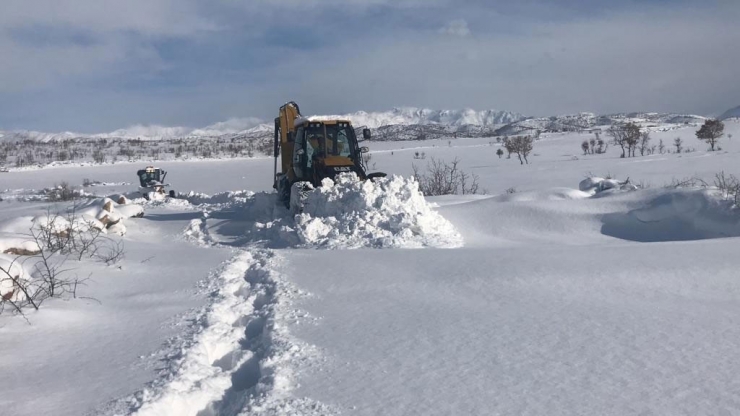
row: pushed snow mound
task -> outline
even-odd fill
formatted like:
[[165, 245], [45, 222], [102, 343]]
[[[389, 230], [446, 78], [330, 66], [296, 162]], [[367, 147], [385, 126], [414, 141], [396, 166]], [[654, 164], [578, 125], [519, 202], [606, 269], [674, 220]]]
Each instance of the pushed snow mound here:
[[309, 246], [327, 248], [354, 248], [365, 247], [388, 248], [410, 248], [431, 247], [452, 248], [462, 246], [462, 238], [453, 225], [431, 208], [420, 191], [416, 180], [397, 176], [360, 182], [354, 173], [339, 175], [335, 181], [326, 178], [320, 187], [310, 192], [306, 199], [303, 212], [295, 217], [296, 231], [302, 243]]
[[686, 241], [740, 236], [740, 211], [732, 207], [732, 203], [719, 199], [715, 190], [678, 190], [659, 195], [650, 201], [645, 207], [633, 210], [625, 214], [608, 214], [603, 217], [602, 234], [630, 241], [647, 242]]
[[211, 196], [203, 194], [189, 194], [175, 201], [192, 209], [203, 210], [202, 218], [193, 220], [184, 232], [186, 238], [205, 245], [218, 244], [241, 246], [256, 244], [272, 248], [300, 247], [305, 248], [345, 249], [366, 247], [379, 248], [417, 248], [428, 247], [449, 248], [460, 247], [463, 243], [462, 237], [452, 225], [433, 209], [420, 192], [416, 181], [401, 177], [383, 178], [372, 181], [361, 181], [353, 174], [346, 174], [333, 181], [328, 179], [318, 188], [308, 193], [302, 214], [294, 215], [277, 201], [277, 193], [240, 191], [222, 193]]

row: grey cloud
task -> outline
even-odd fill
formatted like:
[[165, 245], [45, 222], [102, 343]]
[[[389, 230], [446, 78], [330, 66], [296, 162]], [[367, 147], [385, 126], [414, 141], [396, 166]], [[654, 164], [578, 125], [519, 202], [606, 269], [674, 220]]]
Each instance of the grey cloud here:
[[[740, 58], [734, 51], [740, 39], [740, 31], [734, 29], [740, 7], [734, 1], [701, 8], [642, 6], [640, 10], [577, 15], [567, 19], [509, 19], [501, 2], [394, 1], [279, 0], [268, 7], [266, 1], [131, 0], [128, 12], [109, 0], [42, 0], [47, 7], [36, 16], [26, 1], [9, 0], [11, 13], [0, 15], [0, 50], [6, 62], [0, 69], [0, 127], [24, 127], [42, 129], [109, 130], [135, 123], [201, 126], [233, 117], [257, 116], [268, 119], [280, 104], [294, 98], [309, 113], [339, 113], [357, 110], [379, 110], [405, 105], [439, 108], [496, 108], [536, 115], [590, 111], [602, 112], [644, 110], [710, 113], [737, 105], [740, 87], [735, 80]], [[151, 39], [177, 39], [188, 44], [205, 44], [205, 49], [239, 51], [244, 38], [259, 39], [260, 33], [286, 27], [285, 12], [294, 12], [326, 24], [325, 8], [343, 7], [338, 16], [355, 19], [353, 33], [339, 33], [329, 46], [318, 44], [307, 50], [296, 47], [265, 54], [241, 69], [232, 62], [202, 62], [198, 55], [191, 58], [201, 72], [187, 79], [193, 82], [169, 87], [154, 84], [152, 90], [122, 88], [118, 81], [132, 74], [145, 78], [169, 71], [177, 75], [180, 68], [156, 48]], [[53, 24], [84, 29], [94, 34], [95, 42], [28, 45], [14, 41], [7, 30], [25, 24]], [[450, 18], [460, 18], [476, 36], [439, 36], [439, 27], [450, 28]], [[380, 8], [373, 20], [363, 19], [365, 9]], [[72, 7], [72, 11], [60, 11], [55, 5]], [[530, 1], [525, 6], [533, 10], [538, 2]], [[351, 9], [356, 16], [342, 14]], [[309, 23], [300, 30], [312, 30]]]
[[[711, 112], [733, 104], [740, 91], [734, 73], [740, 62], [740, 56], [732, 52], [740, 40], [740, 31], [732, 30], [733, 18], [726, 15], [693, 11], [689, 13], [663, 13], [656, 15], [629, 13], [578, 22], [528, 26], [528, 35], [479, 35], [474, 38], [440, 39], [418, 36], [401, 39], [391, 38], [347, 47], [363, 53], [353, 55], [346, 50], [348, 59], [318, 68], [302, 76], [296, 88], [280, 90], [287, 94], [293, 93], [314, 102], [321, 112], [333, 112], [370, 107], [378, 109], [396, 105], [416, 105], [443, 108], [470, 106], [481, 108], [494, 107], [539, 115], [583, 111], [605, 112], [642, 110], [692, 112]], [[315, 56], [296, 57], [297, 66], [312, 60], [321, 60]]]
[[470, 36], [471, 32], [465, 19], [456, 19], [451, 21], [439, 30], [440, 33], [450, 35], [462, 37]]

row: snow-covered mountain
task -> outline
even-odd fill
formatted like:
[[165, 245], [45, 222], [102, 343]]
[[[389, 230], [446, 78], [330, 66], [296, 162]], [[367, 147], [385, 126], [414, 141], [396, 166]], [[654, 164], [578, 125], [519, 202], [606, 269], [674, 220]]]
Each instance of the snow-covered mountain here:
[[496, 135], [512, 135], [525, 133], [538, 130], [542, 132], [552, 132], [577, 131], [620, 123], [632, 122], [647, 127], [669, 128], [673, 126], [702, 123], [706, 118], [698, 115], [685, 115], [669, 113], [657, 113], [638, 112], [634, 113], [621, 113], [605, 115], [598, 115], [591, 113], [584, 113], [538, 118], [530, 118], [508, 124], [496, 131]]
[[740, 106], [738, 106], [729, 110], [728, 110], [719, 117], [719, 120], [723, 120], [733, 118], [740, 118]]
[[69, 132], [53, 133], [23, 130], [17, 131], [0, 131], [0, 140], [10, 140], [14, 141], [31, 140], [44, 142], [59, 141], [70, 139], [131, 139], [154, 140], [163, 140], [194, 137], [220, 137], [226, 135], [233, 135], [248, 132], [257, 132], [272, 128], [271, 125], [263, 124], [263, 120], [256, 118], [234, 118], [201, 128], [175, 127], [170, 127], [155, 125], [136, 125], [106, 133], [89, 134]]
[[451, 126], [465, 126], [470, 125], [488, 127], [498, 125], [503, 125], [525, 119], [524, 115], [512, 112], [495, 110], [489, 110], [477, 111], [472, 109], [454, 110], [440, 110], [422, 109], [411, 107], [403, 107], [384, 112], [367, 112], [363, 111], [342, 115], [315, 116], [316, 119], [349, 119], [356, 127], [365, 126], [369, 128], [378, 128], [393, 125], [422, 125], [437, 124]]
[[[593, 113], [584, 113], [537, 118], [527, 117], [521, 114], [507, 111], [489, 110], [478, 111], [470, 109], [456, 110], [437, 110], [403, 107], [383, 112], [371, 112], [359, 111], [350, 114], [310, 116], [314, 119], [348, 119], [357, 127], [373, 128], [375, 140], [413, 140], [454, 137], [461, 135], [472, 137], [521, 134], [534, 131], [575, 131], [630, 121], [649, 126], [694, 124], [703, 122], [706, 117], [665, 113], [623, 113], [607, 115], [597, 115]], [[265, 139], [272, 135], [272, 122], [250, 117], [231, 119], [200, 128], [137, 125], [107, 133], [91, 134], [81, 134], [72, 132], [50, 133], [31, 131], [0, 131], [0, 140], [22, 141], [29, 140], [46, 142], [70, 139], [120, 139], [169, 140], [183, 138], [240, 137]], [[724, 118], [740, 116], [740, 107], [725, 113]]]

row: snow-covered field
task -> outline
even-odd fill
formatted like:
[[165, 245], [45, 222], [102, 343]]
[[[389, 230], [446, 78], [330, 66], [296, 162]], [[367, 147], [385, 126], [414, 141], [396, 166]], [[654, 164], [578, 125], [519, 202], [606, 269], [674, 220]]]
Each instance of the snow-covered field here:
[[[414, 164], [423, 169], [430, 158], [459, 159], [462, 170], [474, 174], [488, 194], [421, 198], [407, 179], [398, 177], [379, 184], [340, 184], [313, 192], [307, 212], [295, 219], [271, 202], [272, 159], [161, 163], [173, 188], [189, 196], [174, 201], [144, 203], [145, 217], [126, 220], [125, 257], [115, 264], [68, 261], [75, 274], [91, 277], [75, 299], [48, 299], [38, 311], [26, 311], [27, 320], [4, 311], [0, 316], [0, 413], [12, 415], [188, 415], [289, 414], [428, 415], [432, 414], [611, 415], [712, 415], [740, 413], [740, 364], [733, 356], [740, 346], [739, 211], [709, 188], [665, 188], [671, 181], [696, 176], [712, 184], [716, 172], [740, 175], [738, 138], [721, 140], [722, 151], [708, 153], [689, 127], [651, 134], [669, 148], [677, 136], [696, 152], [620, 159], [616, 148], [603, 155], [583, 155], [579, 146], [590, 134], [546, 134], [536, 143], [528, 165], [496, 156], [496, 140], [482, 138], [415, 142], [372, 143], [371, 169], [408, 177]], [[98, 196], [134, 192], [136, 163], [85, 167], [68, 166], [0, 174], [0, 240], [24, 219], [65, 208], [42, 200], [38, 191], [64, 181], [74, 185], [89, 179], [103, 183], [84, 190]], [[646, 189], [582, 191], [578, 185], [589, 174], [627, 180]], [[738, 137], [740, 122], [727, 120], [726, 132]]]

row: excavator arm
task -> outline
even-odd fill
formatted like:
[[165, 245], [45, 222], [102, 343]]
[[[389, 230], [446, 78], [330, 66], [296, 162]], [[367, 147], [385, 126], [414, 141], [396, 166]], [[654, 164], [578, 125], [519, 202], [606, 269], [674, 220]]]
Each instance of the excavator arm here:
[[295, 120], [301, 117], [299, 106], [295, 102], [291, 101], [280, 107], [279, 115], [275, 120], [274, 145], [274, 183], [273, 187], [277, 189], [278, 173], [278, 158], [280, 155], [281, 165], [281, 173], [292, 180], [294, 175], [291, 168], [294, 142], [295, 124]]

